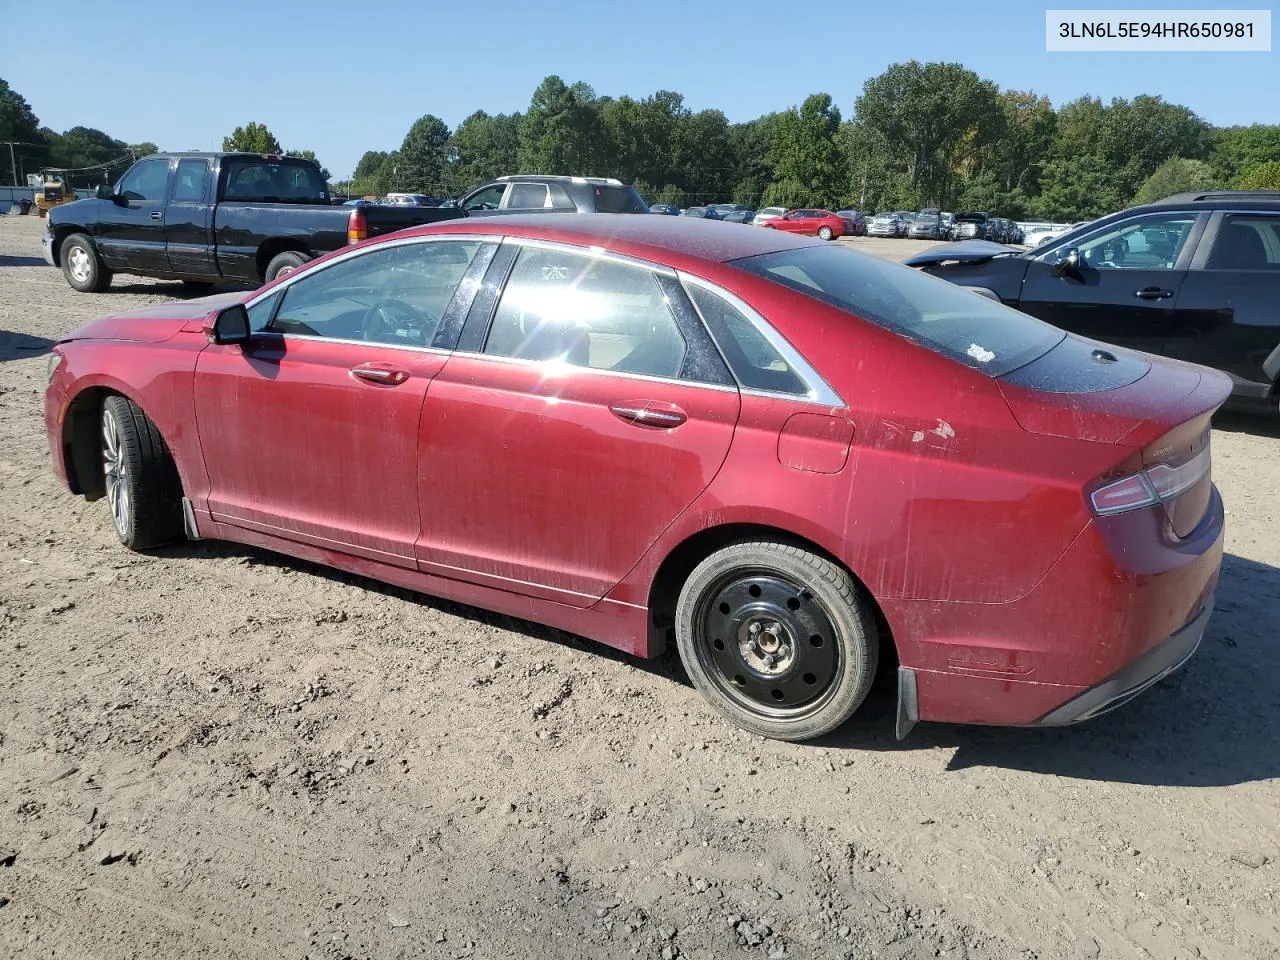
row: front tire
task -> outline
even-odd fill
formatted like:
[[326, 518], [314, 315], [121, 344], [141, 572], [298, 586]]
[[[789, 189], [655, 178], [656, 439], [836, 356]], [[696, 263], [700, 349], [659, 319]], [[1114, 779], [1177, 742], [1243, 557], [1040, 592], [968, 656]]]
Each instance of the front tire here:
[[285, 251], [272, 258], [268, 264], [265, 274], [264, 282], [269, 283], [281, 276], [291, 273], [309, 261], [311, 257], [299, 251]]
[[823, 226], [818, 229], [817, 235], [821, 240], [828, 241], [833, 238], [833, 232], [831, 228], [826, 226]]
[[84, 234], [75, 233], [68, 236], [63, 242], [60, 249], [60, 260], [64, 276], [71, 287], [80, 292], [104, 292], [109, 286], [112, 279], [111, 271], [104, 267], [91, 239]]
[[676, 612], [676, 633], [679, 653], [693, 683], [717, 711], [742, 728], [759, 735], [787, 741], [803, 741], [826, 734], [843, 724], [865, 700], [877, 670], [879, 640], [874, 618], [854, 579], [840, 566], [798, 546], [772, 541], [738, 543], [717, 551], [696, 567], [681, 590]]
[[116, 394], [105, 399], [101, 414], [103, 468], [106, 495], [116, 533], [123, 544], [131, 549], [144, 550], [182, 539], [184, 535], [181, 501], [182, 489], [175, 463], [157, 428], [134, 402]]

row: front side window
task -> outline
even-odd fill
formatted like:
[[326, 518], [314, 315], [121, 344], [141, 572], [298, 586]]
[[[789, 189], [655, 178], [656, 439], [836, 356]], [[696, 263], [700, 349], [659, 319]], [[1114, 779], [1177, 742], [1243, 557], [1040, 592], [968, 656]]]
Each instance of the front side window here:
[[516, 183], [511, 185], [506, 204], [506, 209], [541, 209], [547, 205], [548, 190], [546, 185], [538, 183]]
[[423, 347], [430, 346], [440, 321], [466, 271], [482, 244], [478, 241], [440, 240], [379, 248], [303, 276], [284, 289], [281, 304], [267, 330], [274, 333], [364, 341], [393, 345]]
[[1280, 217], [1250, 214], [1232, 214], [1224, 217], [1206, 263], [1206, 270], [1280, 270]]
[[[1196, 218], [1194, 214], [1174, 214], [1127, 220], [1112, 226], [1080, 242], [1077, 246], [1082, 263], [1098, 270], [1174, 270]], [[1067, 248], [1059, 247], [1059, 254]]]
[[541, 361], [553, 361], [601, 370], [671, 378], [679, 376], [688, 347], [667, 305], [666, 298], [653, 272], [640, 267], [558, 249], [527, 247], [520, 251], [498, 305], [484, 350], [486, 354]]
[[731, 265], [811, 297], [890, 330], [954, 360], [996, 378], [1042, 355], [1066, 337], [1064, 332], [1033, 317], [974, 294], [967, 289], [897, 264], [835, 245], [803, 247], [731, 261]]
[[161, 158], [143, 160], [128, 171], [122, 179], [116, 190], [117, 194], [127, 201], [163, 201], [168, 178], [169, 160]]
[[203, 200], [208, 167], [208, 162], [202, 159], [184, 159], [179, 161], [172, 195], [173, 202], [199, 202]]
[[466, 210], [497, 210], [501, 204], [503, 195], [507, 188], [505, 184], [498, 184], [482, 189], [465, 201], [462, 207]]

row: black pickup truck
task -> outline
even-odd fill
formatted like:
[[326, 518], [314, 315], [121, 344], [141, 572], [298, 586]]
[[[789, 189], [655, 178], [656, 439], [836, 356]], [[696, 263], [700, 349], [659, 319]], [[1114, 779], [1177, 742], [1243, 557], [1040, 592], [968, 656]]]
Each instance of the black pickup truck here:
[[301, 158], [243, 153], [199, 153], [153, 154], [134, 163], [113, 188], [100, 187], [96, 197], [52, 208], [42, 243], [45, 260], [62, 270], [70, 286], [82, 292], [105, 291], [116, 272], [203, 284], [224, 280], [257, 284], [269, 281], [315, 257], [353, 242], [420, 224], [467, 216], [465, 209], [406, 206], [347, 206], [334, 204], [317, 164]]

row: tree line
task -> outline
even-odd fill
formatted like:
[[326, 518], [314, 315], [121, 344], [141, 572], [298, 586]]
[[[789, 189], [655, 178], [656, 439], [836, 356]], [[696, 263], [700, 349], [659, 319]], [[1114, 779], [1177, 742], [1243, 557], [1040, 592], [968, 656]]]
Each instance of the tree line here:
[[[537, 86], [525, 111], [500, 115], [478, 110], [453, 129], [432, 113], [415, 120], [396, 149], [366, 151], [349, 180], [335, 186], [354, 195], [414, 192], [453, 197], [500, 174], [529, 173], [612, 176], [635, 185], [648, 201], [687, 205], [710, 202], [862, 209], [978, 209], [1009, 217], [1075, 221], [1185, 190], [1208, 188], [1280, 189], [1280, 125], [1215, 128], [1186, 107], [1150, 94], [1111, 101], [1085, 95], [1055, 109], [1046, 97], [1027, 91], [1006, 90], [959, 64], [907, 62], [893, 65], [864, 84], [847, 118], [828, 93], [815, 93], [795, 107], [734, 124], [719, 109], [691, 110], [678, 92], [661, 90], [643, 98], [598, 96], [589, 84], [548, 76]], [[0, 139], [43, 142], [48, 165], [81, 167], [155, 149], [154, 144], [127, 145], [91, 128], [78, 127], [61, 134], [40, 126], [27, 103], [0, 79]], [[284, 149], [264, 124], [253, 122], [224, 138], [224, 148], [316, 157], [311, 150]], [[10, 159], [0, 146], [0, 170]]]

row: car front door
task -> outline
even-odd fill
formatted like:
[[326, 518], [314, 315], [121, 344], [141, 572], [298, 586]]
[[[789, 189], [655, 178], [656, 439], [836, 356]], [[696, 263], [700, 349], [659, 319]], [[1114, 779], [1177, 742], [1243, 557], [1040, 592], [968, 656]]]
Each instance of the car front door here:
[[164, 274], [169, 270], [165, 233], [165, 209], [171, 162], [169, 158], [155, 157], [141, 160], [130, 168], [116, 186], [113, 196], [114, 205], [100, 220], [97, 230], [96, 242], [104, 264], [116, 270]]
[[[1141, 215], [1110, 224], [1089, 235], [1057, 246], [1035, 257], [1027, 267], [1018, 308], [1066, 330], [1106, 342], [1162, 354], [1187, 267], [1204, 220], [1200, 214], [1184, 212]], [[1076, 251], [1079, 263], [1073, 267], [1064, 261], [1071, 249]]]
[[515, 259], [497, 302], [478, 297], [457, 350], [433, 383], [421, 425], [423, 526], [418, 553], [421, 570], [583, 607], [606, 595], [713, 479], [728, 453], [739, 411], [739, 391], [672, 273], [576, 247], [506, 243], [494, 262], [486, 288], [501, 280], [506, 260]]
[[1170, 329], [1167, 345], [1169, 355], [1220, 369], [1232, 377], [1238, 393], [1266, 399], [1280, 375], [1280, 212], [1240, 212], [1213, 213], [1188, 271], [1177, 304], [1177, 319]]
[[218, 275], [212, 240], [214, 203], [209, 160], [202, 158], [181, 158], [178, 162], [172, 181], [169, 201], [165, 210], [164, 228], [168, 266], [173, 273], [186, 277], [207, 277], [214, 280]]
[[496, 246], [478, 241], [421, 238], [375, 247], [304, 273], [250, 306], [251, 328], [257, 333], [249, 346], [211, 345], [202, 350], [195, 372], [196, 423], [210, 481], [207, 507], [215, 521], [414, 569], [414, 546], [421, 524], [417, 486], [419, 420], [428, 386], [444, 364], [475, 284], [462, 282], [470, 270], [479, 275]]

